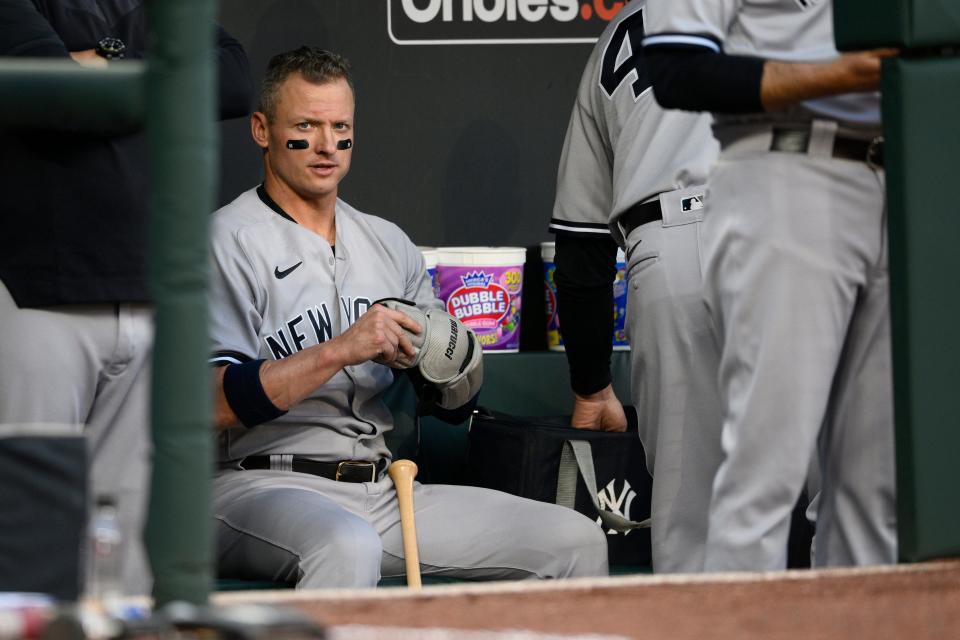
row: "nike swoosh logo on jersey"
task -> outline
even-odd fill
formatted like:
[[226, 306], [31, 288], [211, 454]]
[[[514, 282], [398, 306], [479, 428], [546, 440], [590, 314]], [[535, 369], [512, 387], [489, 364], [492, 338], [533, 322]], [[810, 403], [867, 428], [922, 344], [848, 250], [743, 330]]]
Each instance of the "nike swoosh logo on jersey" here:
[[296, 264], [284, 270], [280, 270], [279, 266], [275, 267], [274, 275], [278, 279], [282, 279], [286, 277], [304, 263], [301, 261]]

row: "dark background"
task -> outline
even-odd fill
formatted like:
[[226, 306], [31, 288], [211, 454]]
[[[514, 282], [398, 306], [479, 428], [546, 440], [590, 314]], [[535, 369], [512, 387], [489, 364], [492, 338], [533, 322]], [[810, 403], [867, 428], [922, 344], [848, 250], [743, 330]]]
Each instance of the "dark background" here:
[[[221, 0], [220, 22], [243, 43], [250, 58], [255, 82], [259, 83], [270, 55], [305, 44], [321, 46], [345, 55], [352, 63], [357, 96], [355, 150], [350, 173], [341, 185], [340, 196], [360, 210], [398, 223], [418, 245], [455, 245], [532, 246], [551, 237], [546, 228], [551, 214], [559, 156], [578, 81], [592, 44], [399, 45], [392, 42], [387, 29], [387, 0]], [[224, 124], [220, 205], [260, 182], [262, 175], [260, 153], [250, 138], [248, 121], [238, 120]], [[590, 21], [597, 36], [606, 23], [596, 19]]]

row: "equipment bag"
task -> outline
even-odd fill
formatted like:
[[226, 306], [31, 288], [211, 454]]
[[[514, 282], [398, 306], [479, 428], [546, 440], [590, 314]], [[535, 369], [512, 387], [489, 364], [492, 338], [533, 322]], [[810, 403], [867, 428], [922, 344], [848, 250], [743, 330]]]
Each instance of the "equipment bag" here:
[[518, 417], [491, 411], [481, 407], [474, 414], [470, 425], [467, 476], [467, 483], [541, 501], [555, 503], [574, 508], [597, 522], [607, 532], [610, 565], [650, 566], [649, 520], [651, 492], [651, 479], [646, 468], [644, 451], [636, 430], [636, 414], [631, 408], [627, 410], [629, 425], [627, 432], [615, 433], [576, 429], [570, 426], [570, 417]]

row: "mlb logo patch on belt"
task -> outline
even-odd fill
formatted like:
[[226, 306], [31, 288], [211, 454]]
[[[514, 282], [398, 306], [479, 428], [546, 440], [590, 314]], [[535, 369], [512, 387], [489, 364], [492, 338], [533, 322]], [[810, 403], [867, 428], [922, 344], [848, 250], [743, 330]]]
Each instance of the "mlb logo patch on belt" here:
[[704, 206], [704, 196], [700, 194], [691, 197], [682, 199], [681, 204], [682, 210], [683, 212], [696, 211], [702, 209]]

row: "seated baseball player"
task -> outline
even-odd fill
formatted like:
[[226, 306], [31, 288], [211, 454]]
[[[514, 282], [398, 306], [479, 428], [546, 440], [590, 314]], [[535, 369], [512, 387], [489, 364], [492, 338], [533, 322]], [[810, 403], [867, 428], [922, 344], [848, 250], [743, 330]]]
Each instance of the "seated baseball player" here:
[[[225, 577], [295, 582], [298, 588], [374, 586], [380, 578], [405, 574], [400, 519], [393, 483], [385, 472], [391, 456], [383, 440], [393, 421], [380, 395], [402, 369], [415, 377], [421, 404], [457, 420], [471, 409], [482, 379], [482, 352], [474, 334], [443, 311], [434, 296], [421, 253], [395, 224], [360, 212], [338, 198], [338, 184], [350, 169], [354, 132], [354, 93], [346, 61], [334, 53], [305, 47], [273, 57], [265, 74], [260, 109], [251, 119], [252, 136], [263, 151], [265, 180], [214, 214], [212, 222], [212, 329], [220, 468], [212, 487], [220, 574]], [[572, 510], [477, 487], [413, 485], [421, 572], [470, 579], [556, 578], [607, 574], [606, 536], [591, 520]]]

